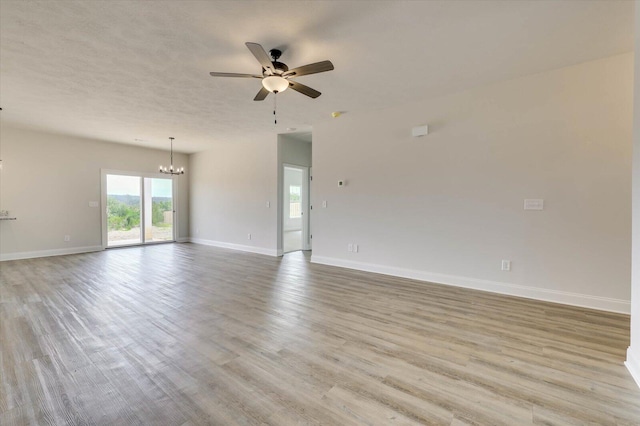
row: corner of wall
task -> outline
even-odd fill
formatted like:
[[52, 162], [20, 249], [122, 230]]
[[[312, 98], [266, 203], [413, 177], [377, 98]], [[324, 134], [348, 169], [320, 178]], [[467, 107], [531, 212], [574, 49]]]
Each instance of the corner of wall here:
[[627, 351], [627, 358], [625, 362], [625, 365], [628, 370], [638, 386], [640, 387], [640, 360], [635, 354], [630, 346]]
[[632, 265], [631, 294], [631, 343], [627, 351], [627, 359], [625, 364], [635, 381], [640, 387], [640, 260], [638, 256], [640, 252], [640, 0], [635, 0], [635, 43], [634, 50], [635, 54], [634, 85], [634, 118], [633, 141], [633, 159], [632, 218]]

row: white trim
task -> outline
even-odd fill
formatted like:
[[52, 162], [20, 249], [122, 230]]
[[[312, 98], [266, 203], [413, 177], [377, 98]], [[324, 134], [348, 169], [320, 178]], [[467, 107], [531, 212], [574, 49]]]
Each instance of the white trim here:
[[640, 387], [640, 360], [634, 353], [631, 346], [627, 349], [627, 360], [625, 361], [625, 365], [638, 386]]
[[277, 257], [278, 255], [278, 251], [274, 249], [270, 249], [259, 247], [243, 245], [218, 241], [195, 238], [192, 237], [190, 240], [192, 243], [211, 246], [229, 249], [260, 254]]
[[88, 246], [86, 247], [80, 247], [57, 249], [46, 250], [26, 252], [20, 252], [5, 254], [0, 254], [0, 261], [18, 260], [45, 257], [85, 253], [94, 252], [103, 250], [103, 246]]
[[192, 240], [188, 237], [181, 237], [176, 239], [176, 242], [181, 243], [187, 243], [191, 241]]
[[600, 310], [621, 313], [630, 314], [630, 301], [548, 289], [473, 278], [394, 267], [321, 256], [312, 255], [311, 263], [322, 264], [394, 276], [447, 285], [527, 298]]

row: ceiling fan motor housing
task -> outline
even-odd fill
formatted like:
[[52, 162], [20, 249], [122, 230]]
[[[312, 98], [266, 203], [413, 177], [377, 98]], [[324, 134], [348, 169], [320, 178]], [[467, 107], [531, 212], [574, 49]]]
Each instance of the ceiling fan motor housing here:
[[[288, 71], [289, 69], [287, 65], [283, 63], [277, 61], [273, 61], [275, 62], [272, 62], [275, 72], [280, 75]], [[265, 71], [263, 67], [263, 75], [265, 75], [266, 69]]]
[[273, 61], [277, 61], [282, 54], [282, 51], [278, 49], [271, 49], [269, 52], [270, 55], [273, 59]]
[[288, 66], [282, 62], [278, 62], [279, 57], [283, 54], [282, 53], [279, 49], [270, 49], [269, 53], [272, 59], [272, 63], [273, 67], [277, 74], [281, 74], [280, 75], [289, 70]]

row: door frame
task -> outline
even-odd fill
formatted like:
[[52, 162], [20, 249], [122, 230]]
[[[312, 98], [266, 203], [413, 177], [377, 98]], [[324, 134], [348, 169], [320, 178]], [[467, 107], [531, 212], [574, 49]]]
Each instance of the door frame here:
[[285, 219], [284, 214], [284, 201], [288, 198], [284, 186], [284, 180], [285, 168], [290, 168], [297, 169], [302, 171], [302, 189], [301, 194], [302, 220], [302, 251], [311, 250], [310, 241], [310, 167], [289, 163], [282, 163], [281, 173], [283, 178], [281, 184], [281, 189], [282, 197], [279, 201], [279, 207], [282, 211], [280, 225], [281, 241], [283, 241], [282, 252], [284, 255], [284, 223]]
[[[177, 179], [172, 175], [167, 176], [166, 174], [155, 172], [150, 172], [128, 171], [109, 169], [101, 169], [101, 239], [103, 249], [158, 244], [171, 243], [177, 241], [177, 233], [179, 217], [178, 206], [178, 200]], [[141, 243], [115, 247], [108, 247], [107, 206], [107, 186], [106, 175], [116, 175], [140, 177], [141, 216]], [[145, 207], [144, 194], [144, 178], [151, 178], [172, 179], [173, 218], [172, 235], [173, 239], [170, 241], [160, 241], [144, 242], [145, 223], [144, 212]]]

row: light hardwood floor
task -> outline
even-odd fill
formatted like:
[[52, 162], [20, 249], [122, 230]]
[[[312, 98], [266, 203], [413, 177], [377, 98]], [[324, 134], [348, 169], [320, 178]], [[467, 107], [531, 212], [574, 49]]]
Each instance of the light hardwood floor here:
[[640, 424], [640, 392], [623, 365], [629, 337], [629, 316], [625, 316], [312, 264], [304, 252], [291, 253], [282, 259], [189, 244], [169, 244], [59, 257], [0, 263], [0, 424], [201, 425], [377, 424], [508, 425], [545, 424]]

